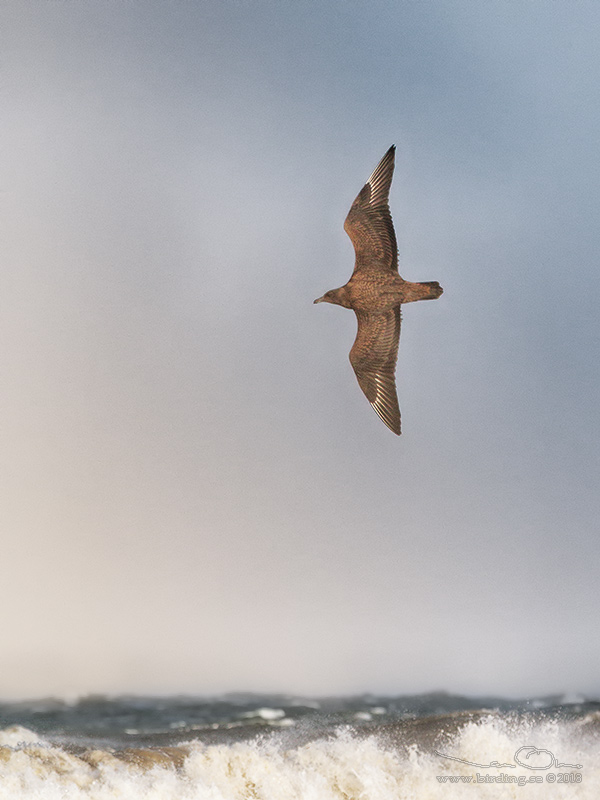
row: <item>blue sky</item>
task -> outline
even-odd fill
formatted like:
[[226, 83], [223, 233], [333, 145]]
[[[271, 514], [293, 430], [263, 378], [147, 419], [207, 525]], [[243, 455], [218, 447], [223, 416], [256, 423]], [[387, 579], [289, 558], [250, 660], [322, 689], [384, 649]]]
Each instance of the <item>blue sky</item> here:
[[[556, 690], [598, 694], [599, 365], [598, 303], [600, 66], [597, 49], [600, 9], [592, 2], [242, 2], [7, 2], [0, 11], [7, 41], [2, 67], [4, 161], [0, 194], [5, 222], [1, 280], [4, 380], [2, 437], [4, 608], [0, 696], [104, 692], [214, 692], [233, 689], [322, 693], [448, 691], [526, 695]], [[390, 201], [400, 250], [400, 272], [407, 280], [438, 280], [446, 291], [439, 301], [405, 308], [397, 373], [404, 435], [394, 438], [367, 405], [347, 360], [356, 330], [353, 313], [311, 301], [349, 278], [353, 249], [342, 227], [349, 205], [391, 143], [398, 147]]]

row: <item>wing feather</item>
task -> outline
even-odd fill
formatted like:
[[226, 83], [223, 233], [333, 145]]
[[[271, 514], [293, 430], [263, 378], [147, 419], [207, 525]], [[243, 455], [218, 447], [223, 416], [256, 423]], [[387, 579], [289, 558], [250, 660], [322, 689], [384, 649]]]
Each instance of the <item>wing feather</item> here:
[[395, 162], [395, 146], [391, 146], [383, 157], [353, 203], [345, 221], [344, 227], [354, 246], [356, 257], [354, 272], [364, 269], [397, 272], [397, 243], [388, 202]]
[[374, 409], [385, 424], [399, 436], [401, 432], [401, 420], [395, 382], [395, 373], [398, 351], [401, 320], [400, 305], [388, 312], [372, 314], [357, 312], [358, 328], [356, 339], [350, 353], [350, 360], [361, 388]]

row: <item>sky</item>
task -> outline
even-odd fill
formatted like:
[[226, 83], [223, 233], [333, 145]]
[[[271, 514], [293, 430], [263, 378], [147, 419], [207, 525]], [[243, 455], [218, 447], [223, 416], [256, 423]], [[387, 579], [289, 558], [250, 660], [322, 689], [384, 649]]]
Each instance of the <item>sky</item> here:
[[[8, 0], [2, 4], [1, 127], [0, 395], [1, 697], [75, 696], [90, 693], [212, 694], [234, 690], [314, 694], [454, 692], [525, 697], [560, 691], [598, 697], [600, 407], [599, 258], [600, 6], [591, 0], [435, 0], [203, 1]], [[398, 147], [390, 203], [399, 245], [400, 275], [412, 281], [438, 280], [445, 290], [439, 301], [405, 306], [397, 378], [404, 434], [396, 438], [368, 406], [347, 360], [357, 324], [351, 311], [312, 301], [350, 278], [355, 253], [342, 225], [351, 203], [386, 149]]]

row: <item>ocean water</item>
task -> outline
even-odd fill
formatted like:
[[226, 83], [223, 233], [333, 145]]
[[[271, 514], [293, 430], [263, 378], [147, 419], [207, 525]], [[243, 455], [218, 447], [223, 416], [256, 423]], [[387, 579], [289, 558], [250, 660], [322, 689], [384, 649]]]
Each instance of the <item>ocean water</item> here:
[[576, 697], [548, 698], [517, 702], [494, 698], [465, 698], [440, 693], [408, 697], [305, 698], [277, 695], [228, 695], [216, 698], [87, 697], [72, 703], [54, 699], [0, 704], [0, 800], [28, 798], [55, 800], [135, 800], [405, 800], [437, 798], [522, 798], [526, 800], [600, 797], [600, 702]]

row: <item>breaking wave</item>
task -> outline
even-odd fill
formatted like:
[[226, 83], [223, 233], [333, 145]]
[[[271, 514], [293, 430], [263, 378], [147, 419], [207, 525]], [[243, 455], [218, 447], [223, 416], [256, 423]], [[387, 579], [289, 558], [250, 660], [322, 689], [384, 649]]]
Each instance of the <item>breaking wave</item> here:
[[[600, 782], [600, 712], [592, 712], [576, 720], [562, 721], [525, 718], [504, 714], [450, 715], [429, 720], [426, 732], [421, 721], [395, 723], [361, 733], [348, 725], [331, 736], [295, 743], [291, 729], [242, 742], [205, 745], [198, 741], [183, 742], [173, 747], [90, 749], [72, 743], [61, 746], [43, 739], [30, 729], [16, 726], [0, 731], [0, 799], [5, 800], [84, 800], [133, 800], [140, 797], [155, 800], [410, 800], [470, 798], [524, 798], [528, 800], [597, 799]], [[527, 787], [512, 779], [525, 776]], [[561, 780], [559, 774], [580, 776]], [[527, 748], [516, 761], [515, 757], [520, 748]], [[475, 775], [495, 778], [476, 781]], [[525, 759], [534, 754], [531, 766]]]

